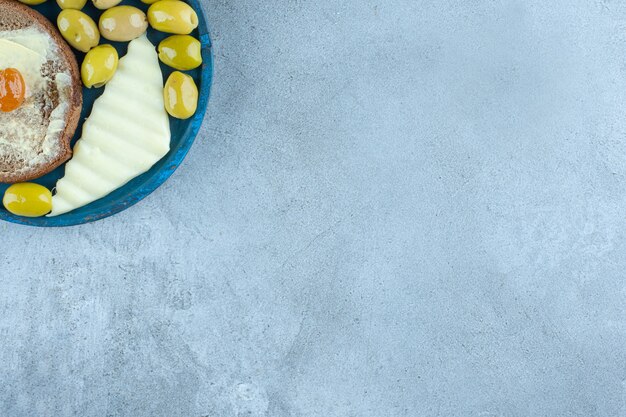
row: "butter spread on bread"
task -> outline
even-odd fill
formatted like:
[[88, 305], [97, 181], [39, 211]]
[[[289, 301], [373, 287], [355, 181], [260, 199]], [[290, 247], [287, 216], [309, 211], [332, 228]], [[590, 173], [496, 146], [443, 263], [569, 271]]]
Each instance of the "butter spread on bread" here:
[[[0, 148], [7, 149], [15, 156], [27, 161], [29, 165], [39, 165], [44, 164], [54, 155], [59, 152], [59, 137], [62, 133], [69, 108], [70, 76], [64, 73], [57, 73], [47, 79], [42, 76], [41, 72], [47, 61], [47, 51], [51, 46], [46, 35], [33, 29], [27, 29], [7, 34], [0, 33], [0, 65], [6, 68], [14, 68], [20, 71], [24, 79], [26, 87], [25, 102], [19, 109], [14, 112], [0, 115], [2, 129], [0, 129]], [[55, 91], [59, 98], [57, 106], [50, 110], [47, 124], [39, 122], [38, 118], [43, 118], [42, 103], [49, 91]], [[34, 49], [24, 46], [24, 44], [39, 47]]]

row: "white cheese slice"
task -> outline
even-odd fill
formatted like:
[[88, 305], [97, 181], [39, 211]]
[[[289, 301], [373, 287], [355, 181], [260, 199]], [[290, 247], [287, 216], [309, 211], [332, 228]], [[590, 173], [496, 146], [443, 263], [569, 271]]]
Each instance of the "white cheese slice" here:
[[155, 48], [144, 35], [129, 44], [127, 55], [120, 60], [117, 72], [107, 84], [101, 97], [95, 101], [91, 114], [84, 123], [82, 136], [76, 144], [73, 157], [65, 166], [65, 176], [58, 181], [52, 201], [52, 212], [47, 216], [57, 216], [88, 204], [107, 195], [148, 170], [169, 151], [170, 137], [169, 118], [164, 108], [163, 93], [163, 78]]

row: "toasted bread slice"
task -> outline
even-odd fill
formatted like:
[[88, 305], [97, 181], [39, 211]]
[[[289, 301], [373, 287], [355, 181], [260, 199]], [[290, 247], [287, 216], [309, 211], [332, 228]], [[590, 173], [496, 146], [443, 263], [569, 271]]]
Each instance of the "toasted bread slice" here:
[[[44, 17], [34, 10], [15, 0], [0, 0], [0, 47], [4, 46], [4, 55], [0, 49], [0, 69], [15, 67], [15, 63], [22, 63], [37, 82], [26, 81], [27, 94], [25, 103], [16, 110], [6, 113], [0, 112], [0, 183], [12, 183], [26, 181], [39, 177], [51, 171], [69, 159], [72, 153], [70, 143], [78, 124], [82, 106], [82, 87], [79, 68], [74, 54], [55, 27]], [[13, 49], [19, 49], [22, 55], [41, 67], [38, 71], [12, 53]]]

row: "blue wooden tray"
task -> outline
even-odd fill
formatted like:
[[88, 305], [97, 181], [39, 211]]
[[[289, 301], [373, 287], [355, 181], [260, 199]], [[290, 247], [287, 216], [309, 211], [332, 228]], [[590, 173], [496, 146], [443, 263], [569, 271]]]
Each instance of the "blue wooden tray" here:
[[[179, 166], [189, 150], [201, 126], [209, 99], [213, 72], [211, 42], [208, 27], [198, 0], [186, 0], [197, 12], [199, 20], [199, 27], [192, 35], [200, 40], [202, 47], [203, 65], [198, 69], [185, 72], [195, 78], [199, 91], [198, 110], [194, 116], [187, 120], [179, 120], [170, 117], [171, 141], [169, 153], [148, 171], [107, 196], [88, 205], [63, 215], [52, 217], [29, 218], [13, 215], [0, 205], [0, 219], [19, 224], [43, 227], [56, 227], [77, 225], [95, 221], [119, 213], [140, 201], [166, 181]], [[72, 146], [80, 136], [83, 121], [90, 114], [94, 100], [101, 95], [105, 88], [98, 89], [83, 89], [83, 108], [80, 122], [72, 142]], [[45, 4], [33, 7], [55, 24], [60, 9], [54, 0], [48, 0]], [[41, 184], [52, 190], [57, 180], [63, 176], [65, 166], [61, 166], [52, 172], [32, 182]], [[163, 39], [170, 35], [148, 28], [148, 38], [156, 46]], [[95, 8], [89, 0], [83, 11], [90, 15], [97, 24], [101, 12]], [[100, 43], [110, 43], [118, 49], [120, 57], [125, 56], [128, 43], [110, 42], [103, 38]], [[132, 5], [147, 12], [148, 6], [137, 0], [123, 0], [120, 4]], [[162, 68], [165, 80], [173, 70], [162, 64]], [[83, 53], [74, 50], [80, 67], [84, 57]], [[8, 185], [0, 184], [0, 199]]]

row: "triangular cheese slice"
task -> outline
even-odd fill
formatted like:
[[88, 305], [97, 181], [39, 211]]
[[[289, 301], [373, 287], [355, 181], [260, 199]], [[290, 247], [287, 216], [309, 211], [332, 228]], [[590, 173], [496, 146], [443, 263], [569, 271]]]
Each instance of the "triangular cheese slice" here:
[[65, 165], [65, 176], [58, 181], [52, 201], [52, 212], [47, 216], [57, 216], [88, 204], [107, 195], [148, 170], [169, 152], [170, 137], [169, 118], [164, 108], [163, 89], [163, 78], [155, 48], [145, 35], [130, 42], [127, 55], [120, 60], [116, 74], [106, 85], [104, 93], [94, 103], [91, 114], [84, 123], [82, 135], [74, 148], [73, 158]]

